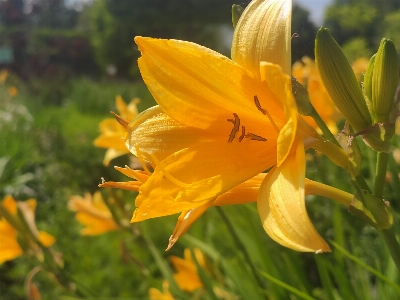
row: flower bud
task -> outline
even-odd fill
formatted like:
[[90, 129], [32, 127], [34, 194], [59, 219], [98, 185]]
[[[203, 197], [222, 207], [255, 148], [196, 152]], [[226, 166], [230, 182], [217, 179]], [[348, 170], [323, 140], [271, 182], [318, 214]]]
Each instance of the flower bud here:
[[328, 29], [320, 28], [317, 34], [315, 46], [315, 54], [317, 66], [322, 80], [329, 94], [337, 107], [355, 130], [359, 131], [371, 125], [372, 124], [370, 115], [362, 93], [357, 81], [356, 77], [350, 65], [343, 52], [331, 35]]
[[310, 101], [309, 93], [308, 93], [307, 89], [294, 78], [292, 76], [292, 93], [295, 99], [297, 106], [298, 112], [302, 115], [306, 116], [310, 116], [311, 112], [313, 111], [313, 107]]
[[244, 10], [240, 5], [233, 4], [232, 7], [231, 14], [232, 12], [232, 20], [233, 28], [235, 28], [238, 22], [238, 21]]
[[371, 86], [367, 88], [370, 89], [372, 98], [370, 97], [372, 114], [374, 123], [389, 122], [389, 115], [392, 109], [394, 102], [397, 87], [399, 83], [398, 64], [397, 52], [392, 41], [387, 39], [382, 39], [382, 40], [374, 61], [374, 65], [372, 71], [372, 75]]
[[370, 112], [371, 115], [372, 113], [372, 103], [371, 105], [372, 97], [372, 78], [375, 61], [376, 55], [375, 53], [371, 58], [369, 62], [368, 66], [364, 75], [363, 89], [367, 106]]

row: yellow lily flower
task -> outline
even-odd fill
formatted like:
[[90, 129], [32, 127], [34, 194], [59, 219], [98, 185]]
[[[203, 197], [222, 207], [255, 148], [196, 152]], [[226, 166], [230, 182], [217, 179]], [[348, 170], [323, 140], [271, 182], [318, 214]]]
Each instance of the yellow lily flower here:
[[[103, 162], [104, 165], [108, 166], [111, 160], [115, 158], [130, 153], [125, 146], [124, 139], [126, 132], [122, 126], [113, 118], [106, 118], [99, 124], [101, 135], [95, 139], [94, 144], [97, 147], [104, 148], [108, 149], [105, 155]], [[121, 96], [117, 95], [116, 98], [116, 107], [118, 111], [120, 116], [126, 120], [130, 121], [138, 115], [137, 104], [139, 103], [139, 99], [135, 98], [127, 105], [124, 101]]]
[[[32, 239], [31, 235], [45, 247], [49, 247], [55, 243], [55, 238], [46, 232], [37, 230], [34, 219], [34, 213], [36, 206], [36, 200], [32, 199], [22, 202], [16, 202], [11, 195], [7, 195], [0, 204], [0, 214], [3, 218], [0, 221], [0, 264], [6, 261], [15, 259], [16, 258], [24, 253], [24, 251], [19, 242], [23, 242], [27, 250], [38, 251], [38, 247]], [[17, 213], [19, 208], [24, 219], [22, 221]], [[28, 228], [27, 228], [22, 224], [27, 224]]]
[[[308, 217], [305, 207], [305, 168], [304, 147], [311, 147], [339, 148], [322, 139], [297, 113], [297, 107], [291, 91], [291, 80], [286, 62], [290, 57], [290, 32], [291, 0], [255, 0], [244, 11], [235, 29], [234, 45], [232, 49], [233, 61], [209, 49], [184, 41], [155, 39], [142, 37], [134, 38], [143, 56], [138, 60], [142, 78], [159, 105], [149, 109], [137, 116], [129, 125], [120, 117], [119, 122], [127, 128], [126, 147], [141, 160], [147, 175], [127, 168], [118, 169], [141, 183], [104, 183], [100, 186], [120, 187], [140, 191], [135, 201], [136, 208], [131, 222], [178, 213], [182, 213], [170, 242], [169, 248], [207, 208], [213, 205], [223, 205], [257, 201], [261, 220], [267, 233], [282, 245], [301, 251], [325, 252], [330, 250], [328, 245], [316, 232]], [[276, 37], [277, 49], [262, 48], [268, 44], [265, 39], [250, 38], [247, 42], [240, 37], [257, 34], [260, 23], [270, 19], [278, 21], [279, 26], [270, 27], [272, 37]], [[280, 51], [285, 51], [277, 62], [285, 68], [261, 60], [270, 57], [268, 53], [261, 53], [256, 49], [264, 49], [275, 55]], [[349, 163], [344, 153], [336, 162], [344, 168]], [[147, 168], [144, 162], [148, 162], [155, 168], [152, 174]], [[273, 170], [266, 176], [260, 173], [274, 166]], [[256, 185], [254, 179], [263, 182]], [[350, 204], [347, 197], [343, 203]]]
[[[172, 264], [175, 268], [177, 272], [173, 275], [174, 279], [181, 290], [185, 291], [192, 292], [204, 286], [198, 274], [196, 265], [191, 255], [190, 249], [185, 248], [184, 251], [184, 259], [176, 256], [171, 256], [170, 259]], [[197, 247], [193, 251], [200, 266], [204, 269], [206, 268], [205, 260], [202, 252]]]
[[114, 220], [111, 213], [105, 203], [102, 197], [100, 192], [96, 192], [92, 197], [89, 193], [85, 194], [85, 197], [78, 196], [74, 196], [70, 197], [68, 204], [69, 209], [76, 212], [76, 218], [80, 223], [86, 227], [81, 230], [81, 235], [99, 235], [109, 231], [117, 230], [119, 227]]
[[155, 288], [150, 288], [149, 291], [149, 298], [152, 300], [175, 300], [169, 291], [169, 282], [165, 280], [163, 283], [163, 292]]
[[[336, 134], [338, 130], [336, 124], [336, 122], [343, 118], [343, 117], [336, 107], [321, 80], [318, 69], [313, 60], [305, 56], [301, 61], [295, 62], [292, 69], [292, 74], [298, 82], [307, 87], [311, 103], [324, 121], [333, 134]], [[311, 117], [303, 117], [309, 124], [315, 128], [319, 127]]]

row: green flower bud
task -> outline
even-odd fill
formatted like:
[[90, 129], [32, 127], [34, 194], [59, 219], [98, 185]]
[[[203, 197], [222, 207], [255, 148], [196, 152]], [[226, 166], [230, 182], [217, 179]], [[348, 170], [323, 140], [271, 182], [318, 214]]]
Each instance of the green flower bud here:
[[372, 96], [371, 103], [372, 115], [374, 119], [374, 123], [389, 122], [389, 115], [393, 106], [397, 87], [399, 83], [398, 64], [397, 52], [392, 41], [387, 39], [382, 39], [380, 46], [376, 55], [373, 71], [371, 89], [372, 87]]
[[313, 107], [310, 101], [309, 94], [306, 88], [301, 84], [293, 77], [292, 78], [292, 93], [296, 101], [298, 112], [302, 115], [306, 116], [310, 116], [311, 113], [313, 109]]
[[233, 3], [231, 12], [232, 14], [232, 20], [233, 28], [235, 28], [238, 22], [238, 21], [244, 10], [244, 8], [239, 5], [234, 4]]
[[370, 114], [374, 114], [372, 112], [372, 103], [371, 105], [372, 97], [372, 80], [376, 54], [374, 54], [371, 58], [368, 65], [367, 69], [364, 75], [363, 89], [367, 106], [370, 112]]
[[315, 46], [315, 51], [316, 63], [322, 80], [329, 94], [337, 107], [354, 129], [358, 131], [371, 125], [372, 123], [370, 115], [362, 93], [354, 73], [349, 63], [340, 47], [332, 37], [328, 29], [320, 28], [317, 34]]

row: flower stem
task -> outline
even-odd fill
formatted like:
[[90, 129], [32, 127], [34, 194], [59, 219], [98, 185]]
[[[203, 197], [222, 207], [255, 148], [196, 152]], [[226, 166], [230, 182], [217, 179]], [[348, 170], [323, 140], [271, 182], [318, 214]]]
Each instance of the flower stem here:
[[383, 196], [383, 192], [386, 175], [387, 166], [388, 160], [388, 153], [384, 152], [378, 152], [377, 159], [376, 169], [374, 185], [374, 194], [379, 197]]
[[341, 190], [328, 185], [323, 184], [315, 181], [309, 180], [307, 179], [305, 182], [305, 194], [308, 195], [316, 195], [329, 198], [347, 207], [349, 207], [353, 199], [353, 195]]
[[390, 252], [391, 256], [397, 267], [400, 271], [400, 245], [395, 236], [395, 234], [392, 226], [392, 228], [386, 230], [382, 230], [381, 232], [383, 236], [385, 242]]
[[312, 117], [319, 127], [326, 139], [327, 139], [333, 143], [337, 146], [341, 148], [340, 144], [339, 143], [336, 139], [335, 137], [322, 119], [314, 107], [313, 108], [310, 114], [310, 117]]

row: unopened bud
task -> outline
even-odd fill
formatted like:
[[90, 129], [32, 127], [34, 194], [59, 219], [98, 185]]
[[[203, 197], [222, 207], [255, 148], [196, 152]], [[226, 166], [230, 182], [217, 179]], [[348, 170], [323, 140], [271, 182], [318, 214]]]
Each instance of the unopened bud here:
[[311, 113], [313, 109], [312, 103], [311, 105], [309, 94], [306, 88], [301, 84], [293, 77], [292, 78], [292, 93], [296, 101], [298, 112], [302, 115], [306, 116], [310, 116]]
[[377, 53], [373, 70], [372, 83], [372, 107], [374, 119], [374, 123], [385, 122], [389, 122], [389, 115], [393, 106], [396, 90], [399, 83], [398, 64], [397, 52], [392, 41], [387, 39], [382, 39]]
[[348, 61], [340, 47], [332, 37], [328, 29], [320, 28], [317, 34], [315, 46], [315, 54], [317, 66], [322, 80], [329, 94], [337, 107], [354, 129], [358, 132], [372, 124], [370, 115], [362, 93], [357, 81], [356, 77]]

